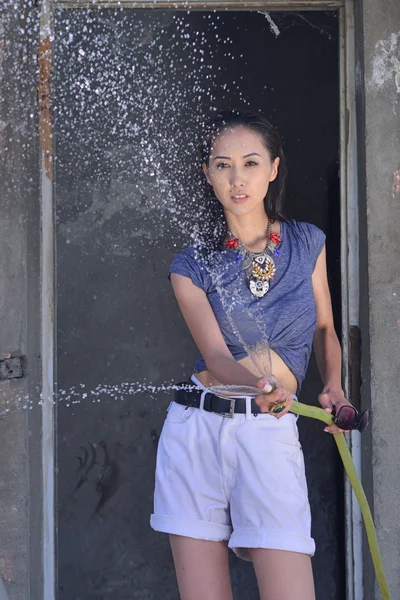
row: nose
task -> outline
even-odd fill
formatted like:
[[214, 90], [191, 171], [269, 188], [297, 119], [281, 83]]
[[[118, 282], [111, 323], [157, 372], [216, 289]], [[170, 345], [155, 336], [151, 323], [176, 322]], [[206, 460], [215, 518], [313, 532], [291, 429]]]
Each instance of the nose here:
[[242, 170], [243, 169], [233, 168], [231, 170], [231, 182], [230, 180], [231, 185], [234, 189], [238, 189], [244, 186], [245, 183], [244, 178], [244, 174]]

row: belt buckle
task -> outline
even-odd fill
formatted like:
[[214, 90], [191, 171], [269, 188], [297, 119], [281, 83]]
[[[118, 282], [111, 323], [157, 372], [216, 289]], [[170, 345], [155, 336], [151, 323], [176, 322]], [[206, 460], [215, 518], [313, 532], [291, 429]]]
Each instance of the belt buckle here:
[[236, 398], [223, 398], [226, 400], [230, 402], [231, 403], [230, 406], [229, 412], [221, 412], [215, 413], [225, 418], [233, 418], [235, 414], [235, 408]]

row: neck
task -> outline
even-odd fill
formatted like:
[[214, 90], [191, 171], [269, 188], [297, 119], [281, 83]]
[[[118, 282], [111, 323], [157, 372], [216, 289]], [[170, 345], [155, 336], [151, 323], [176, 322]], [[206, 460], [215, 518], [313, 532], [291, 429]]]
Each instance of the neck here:
[[239, 239], [242, 244], [247, 248], [254, 251], [263, 250], [266, 244], [267, 239], [266, 235], [268, 223], [268, 218], [263, 209], [261, 214], [254, 215], [253, 213], [246, 215], [239, 216], [226, 212], [226, 219], [229, 230], [235, 238]]

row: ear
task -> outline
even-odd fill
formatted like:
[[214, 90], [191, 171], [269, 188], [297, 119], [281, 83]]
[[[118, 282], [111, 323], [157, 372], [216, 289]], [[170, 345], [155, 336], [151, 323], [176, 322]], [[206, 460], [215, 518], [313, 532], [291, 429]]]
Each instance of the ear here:
[[278, 157], [276, 157], [272, 164], [272, 170], [270, 178], [270, 182], [274, 181], [276, 179], [280, 162], [280, 158]]
[[204, 162], [202, 165], [202, 169], [208, 183], [211, 185], [211, 183], [209, 177], [207, 165]]

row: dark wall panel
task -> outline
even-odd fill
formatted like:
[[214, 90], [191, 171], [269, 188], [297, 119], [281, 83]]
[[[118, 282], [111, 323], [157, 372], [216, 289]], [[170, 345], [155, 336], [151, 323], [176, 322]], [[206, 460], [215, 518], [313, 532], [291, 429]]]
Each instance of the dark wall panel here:
[[[201, 200], [201, 184], [197, 154], [200, 125], [217, 109], [229, 107], [259, 109], [277, 125], [283, 137], [290, 168], [287, 215], [313, 222], [326, 231], [336, 322], [340, 325], [339, 207], [338, 172], [338, 26], [336, 13], [270, 13], [277, 29], [273, 32], [266, 15], [255, 12], [168, 12], [113, 10], [65, 10], [56, 14], [56, 66], [55, 70], [58, 321], [58, 504], [59, 598], [82, 600], [176, 599], [177, 592], [167, 537], [149, 530], [157, 441], [171, 393], [150, 390], [144, 386], [170, 384], [190, 374], [196, 351], [179, 313], [166, 276], [172, 255], [188, 242]], [[314, 561], [318, 600], [342, 600], [344, 569], [341, 471], [332, 438], [323, 433], [321, 425], [304, 421], [299, 424], [306, 459], [317, 551]], [[258, 598], [252, 567], [231, 556], [235, 597]], [[314, 404], [321, 386], [313, 360], [300, 399]]]

